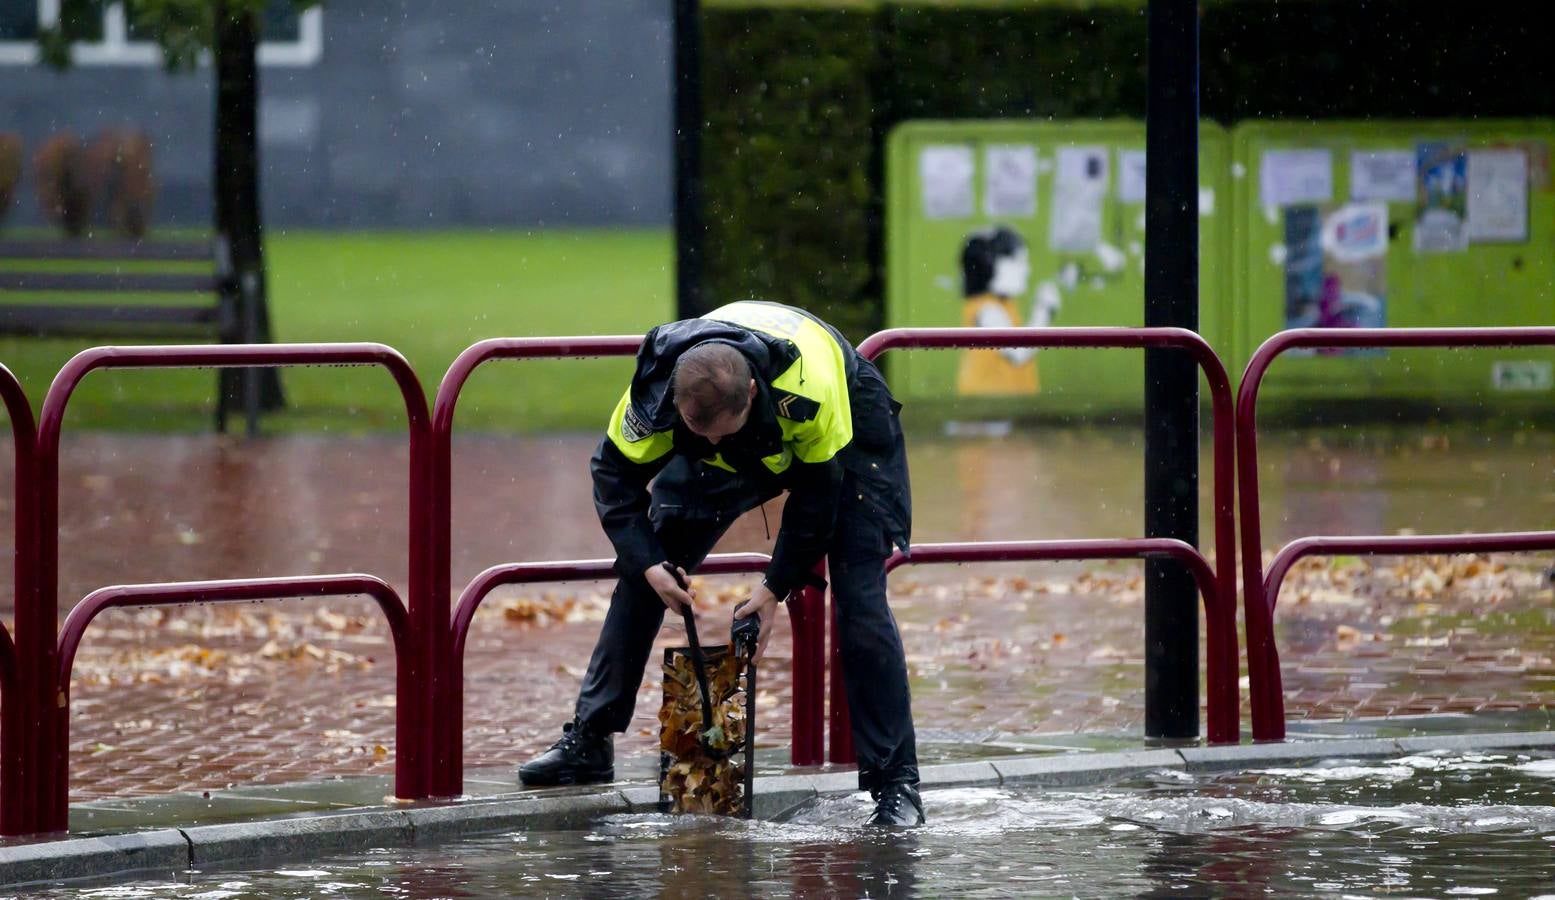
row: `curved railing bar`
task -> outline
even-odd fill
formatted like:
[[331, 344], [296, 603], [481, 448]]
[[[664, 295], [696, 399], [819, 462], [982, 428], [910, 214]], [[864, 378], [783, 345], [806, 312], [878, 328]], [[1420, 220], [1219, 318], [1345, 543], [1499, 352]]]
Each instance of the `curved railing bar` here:
[[909, 555], [896, 550], [886, 563], [888, 573], [901, 566], [945, 563], [1170, 558], [1183, 564], [1192, 575], [1200, 591], [1206, 614], [1206, 660], [1207, 736], [1211, 743], [1237, 743], [1239, 735], [1235, 602], [1224, 595], [1212, 567], [1198, 550], [1181, 540], [1161, 538], [1128, 539], [1049, 540], [997, 542], [952, 542], [913, 545]]
[[[1256, 428], [1257, 396], [1268, 368], [1281, 354], [1296, 349], [1475, 348], [1526, 346], [1555, 346], [1555, 326], [1455, 328], [1302, 328], [1277, 332], [1262, 343], [1250, 358], [1238, 388], [1236, 407], [1238, 499], [1241, 521], [1241, 566], [1253, 735], [1259, 742], [1285, 739], [1284, 705], [1272, 616], [1273, 604], [1266, 594], [1261, 557], [1260, 499]], [[1383, 540], [1404, 541], [1426, 547], [1421, 541], [1436, 536], [1408, 536]], [[1455, 536], [1439, 536], [1448, 541]]]
[[[1225, 366], [1208, 342], [1193, 330], [1171, 327], [960, 328], [895, 328], [876, 333], [859, 345], [859, 353], [872, 360], [892, 348], [956, 349], [993, 349], [1009, 347], [1042, 348], [1172, 348], [1189, 352], [1205, 376], [1211, 398], [1213, 465], [1213, 510], [1216, 582], [1224, 605], [1234, 607], [1236, 587], [1236, 526], [1234, 510], [1236, 477], [1236, 433], [1232, 390]], [[1228, 641], [1229, 647], [1207, 647], [1207, 658], [1236, 657], [1235, 628], [1206, 639]], [[1238, 708], [1236, 678], [1232, 678], [1230, 708]]]
[[[96, 589], [70, 610], [61, 628], [54, 685], [60, 714], [55, 721], [54, 756], [51, 769], [63, 775], [51, 786], [53, 806], [64, 810], [68, 803], [70, 682], [73, 663], [88, 626], [102, 612], [114, 608], [221, 603], [309, 597], [366, 595], [375, 599], [388, 624], [395, 651], [397, 680], [415, 677], [404, 649], [411, 644], [409, 614], [395, 589], [380, 578], [362, 574], [329, 575], [118, 585]], [[404, 731], [396, 725], [397, 743]], [[396, 710], [397, 723], [402, 714]]]
[[451, 657], [440, 662], [449, 679], [435, 705], [445, 714], [433, 717], [435, 752], [431, 763], [432, 793], [441, 796], [456, 796], [462, 792], [462, 665], [457, 657], [448, 602], [452, 592], [452, 434], [457, 403], [467, 381], [476, 369], [488, 361], [600, 356], [634, 355], [642, 343], [643, 335], [614, 336], [511, 337], [482, 340], [466, 348], [455, 359], [438, 385], [432, 407], [429, 473], [432, 507], [429, 519], [430, 594], [441, 604], [441, 645]]
[[[413, 637], [405, 655], [413, 675], [401, 688], [418, 692], [399, 695], [395, 794], [408, 800], [428, 796], [434, 730], [421, 724], [431, 718], [439, 671], [437, 654], [446, 625], [446, 602], [438, 615], [429, 592], [429, 483], [430, 415], [421, 385], [403, 354], [386, 345], [374, 343], [305, 343], [297, 344], [250, 344], [107, 346], [87, 349], [73, 356], [57, 374], [46, 395], [40, 412], [37, 437], [38, 533], [37, 587], [30, 605], [51, 630], [58, 614], [59, 446], [66, 410], [75, 390], [85, 376], [98, 369], [338, 365], [372, 365], [387, 369], [400, 389], [408, 421], [409, 438], [408, 515], [409, 614]], [[61, 795], [47, 786], [38, 811], [44, 830], [64, 830], [68, 816], [67, 808], [48, 806]], [[47, 726], [38, 729], [37, 759], [45, 767], [65, 749], [47, 745], [59, 728]], [[40, 670], [54, 672], [58, 664], [52, 637]], [[43, 770], [39, 785], [58, 785], [65, 773]], [[40, 716], [49, 720], [60, 715], [50, 702], [41, 703]]]
[[[619, 577], [613, 559], [598, 559], [499, 564], [483, 571], [462, 591], [455, 610], [452, 629], [453, 647], [452, 659], [462, 661], [466, 642], [476, 611], [492, 590], [502, 586], [524, 584], [613, 579]], [[744, 574], [763, 571], [770, 562], [770, 555], [748, 552], [710, 555], [692, 573], [702, 575]]]
[[0, 717], [0, 828], [0, 835], [17, 835], [32, 832], [37, 802], [26, 786], [35, 779], [29, 736], [41, 725], [36, 710], [42, 706], [47, 687], [39, 688], [39, 678], [28, 677], [52, 648], [55, 623], [41, 619], [29, 599], [35, 590], [38, 547], [35, 523], [37, 512], [36, 429], [32, 408], [18, 379], [7, 367], [0, 363], [0, 398], [9, 417], [15, 462], [13, 576], [15, 607], [15, 636], [0, 622]]
[[407, 610], [397, 591], [385, 581], [374, 576], [355, 573], [325, 575], [160, 583], [106, 586], [91, 592], [66, 615], [59, 637], [57, 683], [62, 689], [68, 685], [73, 662], [88, 625], [102, 612], [114, 608], [241, 602], [282, 599], [366, 595], [377, 603], [389, 627], [397, 657], [408, 640], [409, 619]]
[[[614, 567], [615, 559], [578, 560], [499, 564], [484, 570], [465, 587], [456, 606], [452, 628], [452, 648], [448, 662], [454, 671], [453, 682], [462, 683], [465, 646], [478, 607], [495, 588], [507, 585], [614, 579], [620, 576]], [[770, 562], [769, 555], [758, 553], [711, 554], [694, 570], [694, 574], [707, 575], [739, 574], [763, 571]], [[462, 692], [447, 712], [447, 722], [460, 744], [460, 761], [462, 765], [463, 702]], [[788, 609], [797, 631], [803, 611], [791, 604]]]

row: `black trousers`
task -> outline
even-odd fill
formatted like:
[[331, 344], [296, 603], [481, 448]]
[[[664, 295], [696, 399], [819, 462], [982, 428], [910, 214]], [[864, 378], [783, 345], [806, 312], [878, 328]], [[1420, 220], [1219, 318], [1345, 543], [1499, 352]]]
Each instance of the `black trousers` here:
[[[863, 502], [850, 474], [845, 476], [834, 537], [828, 552], [829, 576], [837, 606], [839, 646], [862, 790], [873, 790], [892, 782], [918, 783], [915, 739], [903, 643], [887, 602], [884, 564], [892, 549], [885, 525]], [[629, 725], [649, 655], [667, 609], [641, 575], [619, 579], [576, 704], [576, 718], [599, 733], [623, 733]], [[668, 518], [658, 523], [657, 534], [670, 559], [688, 571], [701, 563], [731, 522]]]

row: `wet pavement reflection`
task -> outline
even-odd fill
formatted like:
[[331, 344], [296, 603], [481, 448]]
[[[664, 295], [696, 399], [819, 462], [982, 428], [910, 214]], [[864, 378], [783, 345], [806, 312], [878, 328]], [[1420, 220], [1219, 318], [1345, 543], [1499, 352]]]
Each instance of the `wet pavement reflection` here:
[[[82, 648], [73, 702], [74, 799], [387, 771], [392, 762], [393, 673], [385, 632], [366, 601], [307, 601], [225, 610], [111, 612], [98, 619]], [[407, 447], [393, 436], [260, 438], [67, 434], [61, 485], [61, 606], [104, 584], [347, 571], [374, 573], [405, 589]], [[1034, 565], [905, 570], [892, 578], [893, 601], [908, 645], [917, 715], [931, 758], [967, 736], [1138, 728], [1142, 698], [1140, 578], [1138, 565]], [[1281, 635], [1292, 716], [1339, 716], [1544, 707], [1555, 672], [1555, 628], [1540, 559], [1498, 561], [1509, 568], [1493, 583], [1398, 566], [1335, 584], [1328, 570], [1307, 572], [1323, 584], [1293, 584], [1281, 602]], [[1554, 442], [1548, 436], [1460, 430], [1340, 430], [1267, 435], [1261, 446], [1266, 547], [1303, 534], [1539, 529], [1555, 508]], [[911, 437], [917, 541], [1134, 536], [1142, 519], [1143, 452], [1133, 429], [1036, 429], [998, 438]], [[473, 766], [516, 762], [554, 739], [584, 667], [608, 585], [558, 585], [494, 594], [476, 625], [468, 649], [467, 760]], [[455, 592], [484, 567], [500, 562], [609, 555], [590, 503], [586, 461], [596, 438], [581, 434], [528, 437], [473, 435], [455, 441], [453, 584]], [[787, 737], [788, 641], [784, 623], [759, 702], [763, 744], [776, 747]], [[719, 550], [769, 549], [781, 504], [739, 521]], [[653, 743], [656, 685], [650, 676], [620, 754], [647, 752]], [[743, 583], [728, 579], [705, 616], [714, 642]], [[9, 463], [0, 468], [0, 547], [11, 543]], [[1208, 510], [1209, 458], [1204, 454], [1201, 487]], [[9, 619], [9, 571], [0, 598]]]

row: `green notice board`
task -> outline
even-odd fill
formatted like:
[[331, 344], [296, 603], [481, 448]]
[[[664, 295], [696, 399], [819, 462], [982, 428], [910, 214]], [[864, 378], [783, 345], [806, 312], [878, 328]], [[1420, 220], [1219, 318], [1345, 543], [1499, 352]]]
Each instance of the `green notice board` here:
[[[1235, 127], [1233, 285], [1235, 352], [1225, 360], [1238, 372], [1258, 343], [1287, 327], [1534, 325], [1555, 322], [1555, 204], [1550, 167], [1552, 123], [1545, 121], [1403, 121], [1395, 122], [1245, 123]], [[1275, 363], [1262, 390], [1271, 399], [1317, 404], [1324, 400], [1396, 399], [1436, 403], [1488, 402], [1493, 406], [1515, 397], [1548, 403], [1552, 353], [1535, 348], [1458, 352], [1435, 350], [1311, 354]]]
[[[887, 161], [887, 324], [892, 327], [980, 325], [1135, 326], [1143, 325], [1144, 124], [1135, 120], [1036, 122], [1000, 121], [914, 121], [895, 128], [889, 140]], [[1143, 355], [1142, 350], [1044, 350], [1027, 359], [977, 357], [966, 351], [893, 351], [886, 356], [894, 391], [906, 400], [942, 402], [969, 413], [1099, 414], [1142, 407]], [[1223, 128], [1205, 123], [1200, 140], [1201, 331], [1223, 356], [1232, 348], [1233, 326], [1223, 312], [1229, 285], [1231, 141]], [[1009, 236], [992, 230], [999, 225], [1015, 235], [1025, 251], [1026, 278], [1011, 263]], [[999, 290], [982, 290], [989, 246], [994, 247]], [[964, 268], [963, 253], [971, 243], [976, 259]]]

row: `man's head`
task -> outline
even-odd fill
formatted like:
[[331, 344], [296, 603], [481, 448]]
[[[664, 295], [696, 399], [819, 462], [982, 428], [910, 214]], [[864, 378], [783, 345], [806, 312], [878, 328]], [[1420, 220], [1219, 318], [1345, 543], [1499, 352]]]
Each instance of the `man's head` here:
[[740, 430], [745, 424], [757, 388], [750, 365], [744, 355], [730, 344], [716, 341], [709, 341], [695, 345], [683, 353], [677, 361], [672, 374], [672, 391], [677, 412], [690, 430], [714, 444]]

